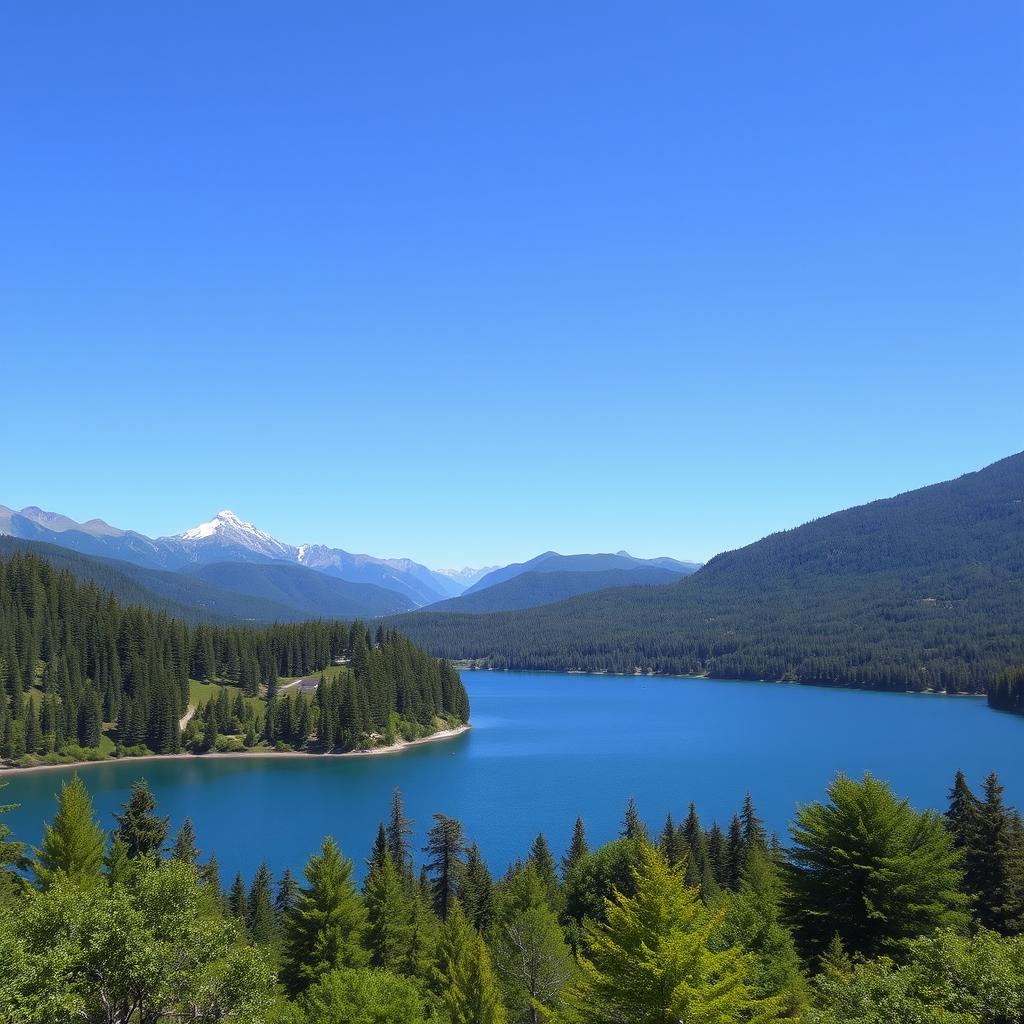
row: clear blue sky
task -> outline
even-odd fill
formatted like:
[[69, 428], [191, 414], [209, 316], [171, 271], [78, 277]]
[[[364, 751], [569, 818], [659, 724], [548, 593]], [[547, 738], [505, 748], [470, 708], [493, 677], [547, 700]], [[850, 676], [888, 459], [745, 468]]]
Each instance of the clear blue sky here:
[[433, 565], [504, 562], [550, 548], [703, 557], [835, 509], [955, 475], [1024, 448], [1024, 7], [1016, 1], [837, 4], [814, 2], [205, 3], [67, 2], [7, 4], [0, 28], [0, 337], [4, 436], [0, 504], [40, 506], [158, 534], [177, 532], [227, 506], [290, 542], [320, 541], [381, 555], [410, 555]]

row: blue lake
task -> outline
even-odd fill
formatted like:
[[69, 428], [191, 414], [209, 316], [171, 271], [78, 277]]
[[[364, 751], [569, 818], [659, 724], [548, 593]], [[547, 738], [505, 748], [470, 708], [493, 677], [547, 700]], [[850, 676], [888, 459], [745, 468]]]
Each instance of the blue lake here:
[[[867, 770], [887, 780], [918, 807], [943, 807], [956, 768], [963, 768], [975, 789], [993, 769], [1002, 777], [1009, 802], [1024, 806], [1024, 718], [993, 712], [981, 699], [880, 693], [778, 684], [677, 678], [632, 678], [550, 674], [466, 672], [462, 673], [471, 697], [473, 729], [464, 736], [381, 757], [192, 759], [96, 764], [81, 769], [106, 827], [136, 778], [147, 777], [174, 831], [186, 815], [192, 815], [205, 856], [215, 850], [226, 882], [239, 869], [249, 877], [262, 859], [278, 874], [286, 865], [299, 870], [325, 834], [332, 834], [360, 867], [396, 787], [402, 789], [420, 847], [435, 810], [461, 819], [496, 873], [516, 856], [524, 855], [537, 831], [545, 831], [557, 855], [566, 847], [576, 815], [583, 815], [592, 844], [615, 836], [628, 798], [633, 795], [652, 830], [659, 830], [667, 812], [683, 818], [692, 799], [706, 825], [716, 818], [725, 826], [749, 789], [766, 822], [783, 837], [796, 803], [819, 799], [837, 771], [858, 775]], [[18, 838], [35, 843], [54, 809], [53, 795], [66, 771], [13, 775], [0, 800], [21, 805], [8, 819]]]

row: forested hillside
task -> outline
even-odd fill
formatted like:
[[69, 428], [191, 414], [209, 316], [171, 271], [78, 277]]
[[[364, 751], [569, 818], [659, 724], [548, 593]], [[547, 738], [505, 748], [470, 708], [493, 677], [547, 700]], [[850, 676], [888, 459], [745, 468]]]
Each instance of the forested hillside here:
[[1024, 714], [1024, 665], [1019, 665], [998, 674], [988, 694], [988, 699], [990, 706], [1002, 710], [1011, 711]]
[[677, 571], [653, 566], [645, 566], [637, 568], [594, 571], [526, 572], [481, 590], [468, 593], [430, 606], [429, 612], [466, 612], [473, 613], [530, 608], [563, 600], [576, 595], [611, 588], [663, 584], [677, 581], [681, 577]]
[[415, 607], [412, 601], [397, 592], [373, 584], [348, 581], [313, 569], [279, 563], [222, 562], [208, 564], [189, 569], [185, 575], [237, 594], [259, 598], [290, 609], [307, 617], [342, 618], [369, 618], [410, 610]]
[[[197, 683], [212, 684], [203, 717], [198, 715], [184, 741], [204, 750], [233, 729], [253, 742], [237, 741], [238, 750], [262, 741], [316, 749], [343, 749], [389, 737], [422, 735], [436, 727], [436, 721], [465, 722], [469, 704], [457, 673], [393, 632], [379, 630], [374, 640], [361, 622], [320, 621], [255, 628], [189, 624], [154, 610], [121, 605], [113, 596], [32, 554], [15, 554], [0, 563], [0, 757], [16, 760], [23, 757], [98, 756], [101, 752], [170, 753], [182, 748], [180, 724]], [[302, 676], [327, 670], [330, 675], [314, 699], [301, 695], [275, 696], [279, 678]]]
[[958, 479], [840, 512], [716, 557], [694, 575], [673, 585], [601, 591], [535, 609], [484, 615], [417, 613], [395, 619], [403, 631], [436, 654], [458, 659], [478, 659], [495, 667], [634, 672], [705, 673], [736, 678], [786, 679], [896, 689], [986, 691], [996, 673], [1024, 660], [1024, 457], [1021, 453]]

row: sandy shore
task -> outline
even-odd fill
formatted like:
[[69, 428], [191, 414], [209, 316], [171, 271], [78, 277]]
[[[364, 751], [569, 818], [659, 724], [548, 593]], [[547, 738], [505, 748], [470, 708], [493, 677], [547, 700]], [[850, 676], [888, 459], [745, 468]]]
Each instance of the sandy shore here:
[[0, 766], [0, 779], [31, 772], [74, 769], [85, 767], [123, 763], [139, 763], [154, 761], [242, 758], [248, 759], [267, 758], [342, 758], [375, 756], [400, 753], [410, 747], [457, 737], [468, 731], [472, 727], [468, 724], [453, 729], [441, 730], [425, 737], [410, 741], [400, 741], [389, 746], [335, 753], [321, 753], [302, 751], [285, 751], [261, 750], [238, 752], [209, 752], [200, 754], [186, 753], [115, 758], [111, 757], [102, 760], [40, 765], [26, 767]]

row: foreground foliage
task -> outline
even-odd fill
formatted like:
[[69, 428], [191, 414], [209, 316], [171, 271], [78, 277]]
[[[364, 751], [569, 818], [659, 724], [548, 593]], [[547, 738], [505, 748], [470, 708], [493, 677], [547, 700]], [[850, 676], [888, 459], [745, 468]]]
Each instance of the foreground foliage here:
[[398, 792], [369, 852], [361, 889], [352, 863], [329, 837], [306, 866], [302, 885], [287, 871], [276, 885], [266, 864], [223, 891], [215, 858], [203, 859], [193, 824], [187, 818], [173, 836], [145, 782], [136, 784], [108, 834], [97, 820], [88, 790], [76, 776], [61, 786], [54, 818], [32, 856], [0, 825], [0, 1019], [6, 1024], [218, 1024], [676, 1024], [778, 1024], [1024, 1024], [1024, 944], [1016, 900], [1024, 889], [1024, 829], [993, 775], [978, 798], [958, 774], [946, 816], [916, 812], [878, 780], [837, 778], [822, 801], [798, 810], [789, 851], [768, 835], [749, 796], [727, 829], [703, 827], [693, 805], [678, 828], [670, 816], [656, 842], [631, 801], [618, 839], [591, 850], [581, 820], [559, 867], [543, 835], [497, 880], [459, 821], [436, 814], [418, 876], [409, 820]]

